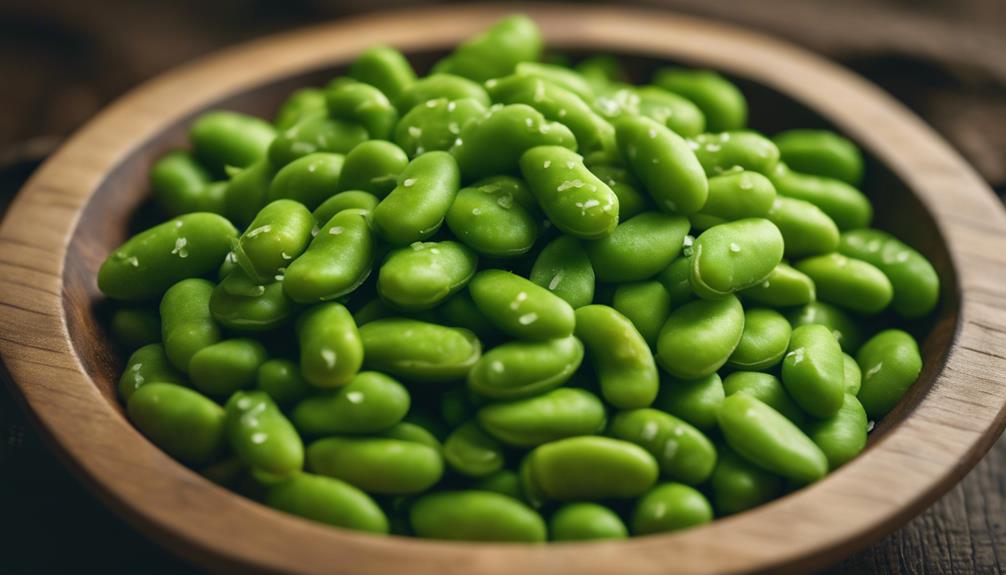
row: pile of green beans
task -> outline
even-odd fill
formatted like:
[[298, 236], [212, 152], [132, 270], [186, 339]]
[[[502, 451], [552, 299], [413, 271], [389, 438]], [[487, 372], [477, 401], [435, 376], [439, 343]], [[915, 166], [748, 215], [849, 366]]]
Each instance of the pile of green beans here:
[[234, 112], [212, 111], [194, 120], [190, 149], [166, 153], [151, 168], [153, 200], [168, 220], [138, 234], [108, 255], [97, 276], [99, 288], [116, 303], [110, 331], [130, 355], [118, 387], [130, 419], [155, 445], [212, 480], [281, 510], [342, 528], [443, 539], [528, 542], [618, 538], [687, 528], [751, 508], [821, 479], [862, 451], [873, 423], [893, 409], [922, 371], [921, 353], [913, 336], [894, 326], [931, 315], [939, 300], [939, 277], [923, 255], [872, 224], [872, 204], [860, 190], [864, 173], [862, 155], [848, 139], [825, 130], [791, 130], [769, 137], [746, 128], [748, 112], [743, 92], [714, 71], [659, 69], [648, 86], [629, 85], [614, 58], [599, 56], [568, 66], [542, 61], [542, 38], [534, 22], [520, 15], [505, 18], [417, 76], [404, 56], [386, 45], [368, 50], [327, 87], [300, 89], [283, 104], [272, 123]]

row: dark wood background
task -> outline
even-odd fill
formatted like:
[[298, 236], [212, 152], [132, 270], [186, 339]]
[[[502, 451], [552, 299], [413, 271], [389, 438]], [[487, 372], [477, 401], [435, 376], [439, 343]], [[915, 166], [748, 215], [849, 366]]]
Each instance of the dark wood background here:
[[[1, 0], [0, 13], [0, 210], [37, 165], [67, 135], [106, 103], [139, 82], [174, 65], [231, 44], [273, 32], [368, 10], [433, 2], [396, 0], [219, 0], [212, 2], [189, 0]], [[759, 2], [720, 0], [646, 0], [635, 3], [740, 23], [787, 38], [841, 62], [882, 86], [932, 124], [973, 164], [999, 194], [1006, 193], [1006, 0], [763, 0]], [[145, 540], [100, 505], [68, 473], [40, 441], [7, 388], [0, 395], [0, 572], [14, 575], [46, 573], [165, 574], [192, 573], [192, 568]], [[966, 479], [919, 517], [888, 537], [835, 567], [832, 573], [1002, 573], [1006, 564], [1006, 439], [1002, 439]]]

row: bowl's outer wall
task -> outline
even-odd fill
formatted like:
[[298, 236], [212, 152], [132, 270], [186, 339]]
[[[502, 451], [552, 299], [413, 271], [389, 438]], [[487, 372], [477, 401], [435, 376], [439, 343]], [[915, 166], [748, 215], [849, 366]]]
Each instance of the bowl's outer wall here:
[[655, 67], [669, 62], [720, 68], [740, 82], [751, 102], [753, 127], [769, 131], [795, 127], [831, 126], [853, 137], [869, 154], [867, 191], [877, 208], [878, 223], [928, 255], [944, 280], [944, 295], [936, 317], [911, 327], [922, 338], [926, 367], [919, 383], [873, 434], [868, 452], [824, 481], [764, 507], [681, 534], [641, 538], [630, 542], [536, 548], [495, 545], [459, 545], [371, 537], [329, 529], [268, 510], [210, 484], [152, 447], [125, 421], [113, 391], [122, 360], [101, 327], [105, 306], [93, 279], [106, 254], [152, 215], [145, 199], [149, 165], [164, 151], [184, 144], [187, 123], [206, 108], [224, 107], [268, 116], [293, 88], [321, 84], [377, 38], [403, 48], [421, 69], [447, 48], [508, 10], [501, 7], [452, 8], [370, 17], [259, 42], [190, 65], [139, 88], [90, 123], [36, 174], [16, 201], [0, 233], [0, 354], [36, 418], [63, 457], [99, 494], [131, 522], [175, 550], [209, 567], [230, 570], [379, 573], [386, 572], [605, 572], [615, 568], [633, 572], [724, 572], [786, 568], [795, 572], [835, 560], [911, 517], [971, 468], [1003, 429], [1006, 394], [999, 385], [1006, 361], [995, 353], [1003, 344], [1004, 215], [1000, 205], [969, 167], [919, 120], [871, 86], [845, 72], [793, 48], [745, 32], [663, 14], [600, 8], [527, 6], [556, 50], [575, 53], [608, 52], [623, 55], [639, 81]]

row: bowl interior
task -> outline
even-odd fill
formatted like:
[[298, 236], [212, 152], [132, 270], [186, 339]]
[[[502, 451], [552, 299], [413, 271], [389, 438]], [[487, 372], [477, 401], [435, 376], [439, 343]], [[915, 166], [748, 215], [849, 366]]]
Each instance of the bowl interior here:
[[[335, 62], [329, 67], [277, 79], [244, 92], [233, 94], [178, 120], [153, 138], [137, 143], [131, 153], [103, 180], [86, 207], [72, 237], [65, 261], [63, 298], [71, 340], [87, 372], [106, 400], [122, 415], [115, 387], [127, 354], [115, 346], [105, 327], [109, 305], [97, 288], [95, 278], [103, 258], [130, 235], [159, 221], [149, 198], [148, 172], [154, 160], [170, 149], [187, 146], [186, 132], [194, 116], [209, 109], [224, 108], [271, 118], [282, 101], [296, 88], [321, 85], [345, 70], [346, 62]], [[875, 226], [890, 231], [928, 257], [942, 279], [943, 293], [939, 310], [930, 317], [906, 325], [920, 341], [925, 361], [924, 373], [895, 411], [878, 424], [870, 438], [871, 445], [902, 420], [930, 387], [949, 347], [957, 324], [959, 289], [951, 260], [932, 217], [904, 181], [863, 147], [867, 165], [864, 189], [876, 209]], [[828, 120], [798, 101], [749, 78], [730, 76], [749, 98], [751, 127], [770, 134], [790, 128], [835, 128]], [[646, 81], [657, 67], [672, 64], [693, 65], [688, 61], [675, 62], [629, 53], [617, 53], [636, 83]], [[423, 72], [448, 49], [406, 53], [418, 71]], [[561, 51], [575, 60], [590, 54], [570, 50]]]

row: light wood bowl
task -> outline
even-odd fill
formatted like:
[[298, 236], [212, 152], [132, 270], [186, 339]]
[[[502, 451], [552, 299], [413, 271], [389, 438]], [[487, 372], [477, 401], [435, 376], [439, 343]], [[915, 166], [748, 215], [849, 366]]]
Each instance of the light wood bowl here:
[[737, 79], [751, 98], [754, 125], [763, 130], [830, 125], [857, 141], [869, 157], [868, 191], [878, 210], [878, 224], [893, 231], [930, 257], [943, 280], [944, 295], [936, 317], [913, 327], [921, 336], [926, 369], [907, 397], [873, 432], [869, 447], [860, 457], [819, 483], [757, 509], [684, 532], [618, 542], [538, 546], [447, 543], [372, 536], [334, 529], [277, 512], [216, 486], [177, 463], [145, 440], [125, 418], [113, 390], [122, 361], [98, 322], [101, 297], [95, 285], [96, 270], [108, 252], [125, 238], [130, 217], [146, 196], [148, 167], [161, 152], [183, 143], [187, 124], [201, 111], [220, 106], [270, 116], [283, 97], [296, 87], [322, 83], [372, 43], [385, 42], [401, 48], [421, 67], [514, 7], [510, 5], [430, 8], [371, 16], [312, 28], [259, 41], [190, 64], [143, 85], [97, 116], [41, 167], [14, 202], [0, 231], [0, 356], [35, 423], [67, 465], [110, 507], [141, 531], [178, 554], [214, 571], [382, 574], [542, 574], [802, 572], [832, 563], [899, 526], [943, 494], [979, 460], [1006, 425], [1006, 238], [1006, 213], [984, 182], [940, 137], [887, 94], [839, 67], [792, 46], [747, 31], [661, 12], [582, 6], [530, 5], [516, 7], [538, 20], [552, 48], [580, 53], [605, 52], [623, 56], [641, 79], [658, 64], [673, 62], [716, 68]]

